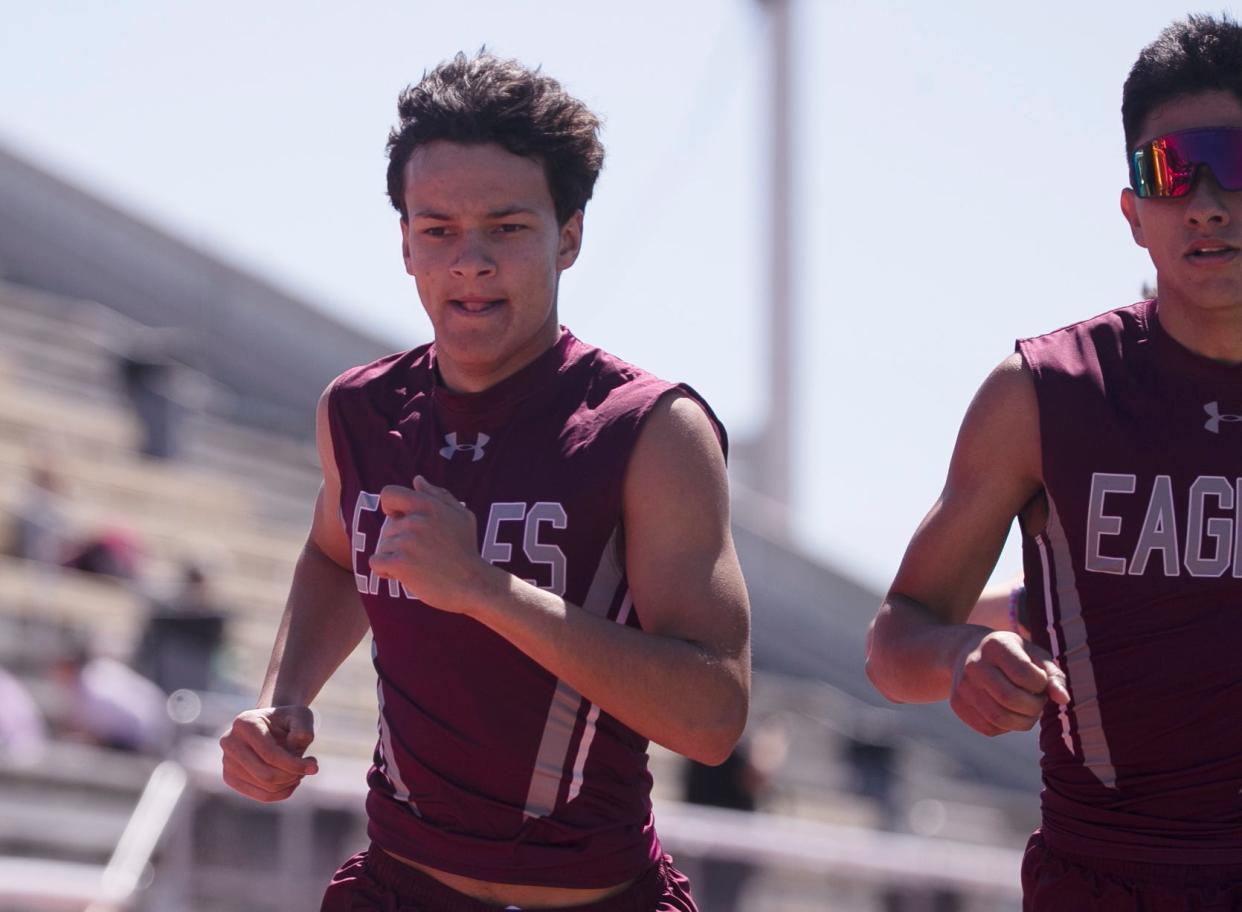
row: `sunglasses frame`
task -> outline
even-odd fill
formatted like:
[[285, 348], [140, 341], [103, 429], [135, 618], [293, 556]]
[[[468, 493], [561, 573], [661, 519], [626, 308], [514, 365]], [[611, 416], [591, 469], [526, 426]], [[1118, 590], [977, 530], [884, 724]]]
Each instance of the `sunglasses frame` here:
[[[1207, 160], [1188, 160], [1190, 168], [1188, 178], [1182, 170], [1173, 175], [1167, 164], [1159, 166], [1159, 160], [1167, 158], [1169, 141], [1208, 134], [1234, 134], [1239, 154], [1242, 155], [1242, 127], [1207, 127], [1173, 132], [1159, 136], [1139, 145], [1129, 156], [1130, 185], [1139, 198], [1150, 199], [1176, 199], [1188, 195], [1197, 179], [1200, 168], [1207, 167], [1222, 188], [1228, 191], [1242, 190], [1242, 162], [1235, 166], [1238, 173], [1238, 187], [1226, 186], [1219, 173], [1222, 169]], [[1152, 176], [1153, 180], [1148, 180], [1144, 175], [1145, 166]], [[1159, 192], [1165, 183], [1168, 187], [1168, 192]], [[1148, 158], [1155, 160], [1152, 164], [1148, 165]]]

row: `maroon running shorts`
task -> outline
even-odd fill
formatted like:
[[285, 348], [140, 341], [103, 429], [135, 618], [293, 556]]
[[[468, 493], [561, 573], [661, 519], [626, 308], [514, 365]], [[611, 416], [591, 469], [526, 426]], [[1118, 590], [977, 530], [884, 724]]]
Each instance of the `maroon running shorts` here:
[[1039, 831], [1028, 842], [1022, 864], [1023, 912], [1231, 912], [1242, 909], [1242, 865], [1184, 865], [1144, 863], [1073, 855], [1048, 849]]
[[[492, 905], [473, 899], [446, 886], [427, 875], [395, 859], [374, 845], [369, 850], [353, 856], [335, 874], [325, 894], [320, 912], [468, 912], [499, 912], [507, 907]], [[623, 893], [595, 903], [568, 907], [557, 912], [697, 912], [686, 878], [673, 866], [671, 857], [666, 855]]]

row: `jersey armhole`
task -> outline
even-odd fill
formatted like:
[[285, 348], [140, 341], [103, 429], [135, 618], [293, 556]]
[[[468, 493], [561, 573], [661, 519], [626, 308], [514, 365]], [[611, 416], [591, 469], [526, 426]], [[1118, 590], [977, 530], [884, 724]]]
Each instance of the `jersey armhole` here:
[[646, 417], [655, 406], [667, 396], [672, 393], [681, 393], [696, 403], [705, 413], [716, 436], [727, 465], [729, 453], [729, 442], [727, 432], [722, 422], [708, 403], [698, 392], [689, 385], [684, 383], [678, 383], [663, 393], [655, 399], [650, 407], [640, 420], [640, 428]]
[[[670, 396], [680, 395], [698, 405], [707, 417], [719, 444], [727, 466], [728, 452], [728, 437], [726, 429], [714, 411], [702, 396], [688, 384], [679, 383], [669, 385], [648, 401], [635, 414], [635, 425], [632, 444], [625, 458], [623, 473], [623, 479], [628, 471], [630, 459], [647, 420], [658, 405]], [[622, 504], [618, 519], [614, 558], [624, 574], [626, 572], [625, 527], [624, 506]], [[636, 607], [634, 613], [636, 618], [638, 613]]]
[[344, 491], [344, 481], [341, 468], [342, 464], [341, 454], [347, 451], [347, 435], [341, 419], [340, 400], [343, 385], [353, 370], [352, 369], [342, 373], [332, 380], [326, 389], [326, 412], [328, 423], [328, 444], [336, 473], [338, 492], [336, 511], [343, 527], [349, 534], [349, 527], [340, 498]]

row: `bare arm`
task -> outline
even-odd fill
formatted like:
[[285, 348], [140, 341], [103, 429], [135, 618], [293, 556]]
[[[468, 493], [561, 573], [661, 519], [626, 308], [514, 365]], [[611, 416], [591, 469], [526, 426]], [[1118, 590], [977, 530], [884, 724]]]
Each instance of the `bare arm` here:
[[464, 613], [484, 623], [593, 702], [641, 734], [677, 752], [710, 764], [725, 760], [744, 728], [749, 700], [749, 606], [729, 527], [727, 480], [719, 445], [703, 410], [685, 397], [668, 397], [658, 405], [644, 427], [627, 471], [623, 497], [627, 573], [642, 631], [601, 618], [480, 559], [474, 544], [473, 519], [448, 492], [417, 479], [414, 489], [388, 488], [381, 496], [382, 506], [394, 518], [370, 565], [381, 575], [399, 578], [439, 608]]
[[1030, 634], [1022, 619], [1021, 602], [1019, 600], [1017, 613], [1010, 610], [1015, 591], [1022, 585], [1023, 578], [1020, 574], [1006, 582], [985, 588], [972, 610], [968, 619], [969, 623], [988, 627], [994, 630], [1012, 630], [1024, 639], [1029, 639]]
[[244, 795], [265, 801], [279, 800], [291, 794], [303, 776], [317, 771], [315, 760], [301, 757], [313, 739], [313, 723], [309, 706], [324, 684], [365, 635], [369, 625], [354, 584], [347, 536], [339, 513], [340, 479], [329, 435], [326, 390], [317, 409], [317, 442], [324, 478], [316, 500], [310, 532], [294, 570], [292, 583], [256, 709], [241, 713], [221, 740], [225, 782]]
[[341, 542], [336, 542], [336, 531], [331, 527], [341, 525], [339, 516], [328, 517], [327, 513], [339, 502], [339, 496], [329, 495], [326, 483], [318, 494], [312, 528], [296, 565], [290, 590], [258, 702], [258, 706], [309, 705], [338, 667], [352, 652], [369, 628], [349, 564], [349, 552], [342, 550], [345, 532], [340, 530]]
[[873, 623], [868, 639], [867, 674], [886, 697], [897, 702], [927, 702], [949, 698], [956, 713], [974, 728], [988, 734], [1031, 727], [1048, 696], [1063, 703], [1069, 697], [1050, 657], [1014, 634], [966, 622], [994, 566], [1014, 516], [1042, 488], [1038, 413], [1032, 380], [1019, 356], [1013, 355], [999, 366], [982, 385], [963, 421], [943, 492], [912, 538], [894, 582]]

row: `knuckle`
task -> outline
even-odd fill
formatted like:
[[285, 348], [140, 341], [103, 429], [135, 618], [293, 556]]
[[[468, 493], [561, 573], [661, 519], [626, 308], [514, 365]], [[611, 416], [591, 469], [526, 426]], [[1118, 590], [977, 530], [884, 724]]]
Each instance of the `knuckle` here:
[[994, 727], [984, 719], [976, 716], [967, 720], [970, 727], [977, 732], [989, 737], [993, 736], [995, 733]]
[[994, 727], [1000, 727], [1003, 722], [1003, 712], [993, 705], [986, 705], [980, 709], [980, 713], [989, 726]]
[[982, 708], [981, 713], [989, 724], [999, 731], [1007, 731], [1011, 729], [1015, 715], [1004, 707], [994, 702], [988, 702]]

